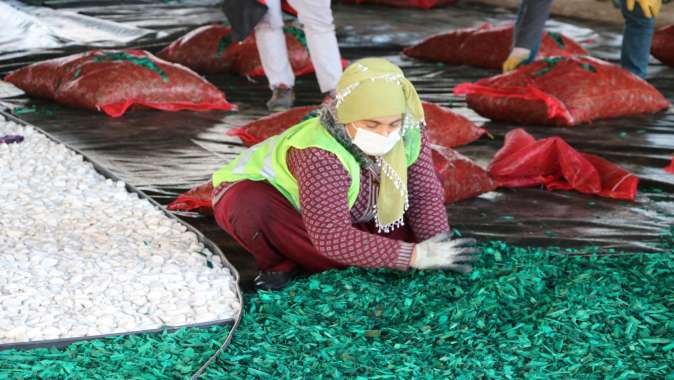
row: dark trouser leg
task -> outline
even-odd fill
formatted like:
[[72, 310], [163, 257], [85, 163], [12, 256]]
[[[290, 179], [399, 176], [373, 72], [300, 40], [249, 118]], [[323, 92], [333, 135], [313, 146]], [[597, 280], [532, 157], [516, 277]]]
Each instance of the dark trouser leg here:
[[[310, 240], [299, 212], [272, 186], [265, 182], [243, 181], [234, 185], [226, 191], [214, 209], [214, 215], [219, 226], [235, 239], [241, 246], [254, 256], [259, 270], [273, 272], [288, 272], [298, 267], [310, 272], [318, 272], [335, 268], [345, 268], [346, 266], [323, 256], [316, 250]], [[412, 232], [405, 226], [385, 235], [390, 238], [412, 242]], [[361, 230], [376, 233], [374, 223], [355, 225]]]
[[290, 272], [298, 266], [310, 272], [318, 272], [334, 268], [343, 268], [344, 266], [319, 254], [313, 246], [306, 231], [300, 214], [274, 187], [265, 182], [241, 181], [227, 190], [214, 209], [214, 215], [218, 224], [255, 258], [259, 271]]
[[626, 1], [622, 0], [621, 9], [625, 22], [621, 55], [621, 66], [642, 78], [646, 78], [655, 23], [653, 18], [646, 18], [638, 4], [635, 5], [635, 9], [631, 12], [626, 9]]

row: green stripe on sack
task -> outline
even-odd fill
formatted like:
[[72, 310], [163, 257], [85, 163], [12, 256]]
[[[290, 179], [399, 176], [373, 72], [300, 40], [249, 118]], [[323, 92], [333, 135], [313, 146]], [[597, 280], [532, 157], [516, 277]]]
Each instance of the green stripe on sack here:
[[554, 57], [550, 58], [545, 58], [540, 61], [544, 63], [545, 63], [546, 65], [547, 66], [538, 71], [533, 74], [537, 78], [542, 76], [549, 72], [560, 62], [565, 59], [562, 57]]
[[140, 57], [134, 56], [125, 52], [107, 52], [100, 55], [94, 57], [93, 62], [104, 62], [127, 61], [132, 63], [143, 67], [152, 71], [156, 73], [161, 77], [164, 82], [168, 82], [169, 79], [167, 74], [155, 63], [147, 57]]
[[218, 47], [215, 54], [215, 58], [217, 59], [221, 59], [224, 55], [225, 50], [232, 44], [232, 40], [231, 33], [230, 33], [221, 37], [221, 38], [218, 43]]
[[562, 37], [561, 34], [554, 32], [548, 32], [548, 34], [557, 44], [560, 48], [564, 49], [565, 47], [565, 45]]
[[[542, 76], [554, 69], [557, 64], [568, 59], [564, 57], [553, 57], [551, 58], [547, 58], [539, 60], [547, 65], [547, 66], [538, 71], [532, 75], [537, 78]], [[593, 65], [589, 63], [579, 63], [580, 67], [592, 73], [597, 73], [597, 68]]]
[[285, 33], [288, 33], [294, 36], [306, 50], [308, 47], [305, 33], [300, 28], [294, 27], [284, 27], [283, 29]]

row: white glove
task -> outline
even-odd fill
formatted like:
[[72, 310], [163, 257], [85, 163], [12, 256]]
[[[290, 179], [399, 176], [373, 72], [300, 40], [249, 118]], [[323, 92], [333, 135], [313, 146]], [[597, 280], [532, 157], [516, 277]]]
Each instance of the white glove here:
[[472, 272], [472, 267], [469, 263], [477, 260], [480, 250], [475, 246], [476, 240], [471, 238], [451, 239], [451, 232], [445, 232], [435, 236], [416, 245], [414, 255], [411, 263], [411, 267], [419, 269], [447, 269], [464, 273]]

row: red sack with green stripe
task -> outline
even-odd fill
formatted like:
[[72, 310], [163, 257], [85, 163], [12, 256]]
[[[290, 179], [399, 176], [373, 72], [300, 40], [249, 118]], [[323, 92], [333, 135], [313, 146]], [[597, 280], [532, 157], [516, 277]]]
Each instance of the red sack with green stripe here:
[[[511, 49], [514, 26], [510, 24], [495, 26], [487, 23], [475, 28], [459, 29], [446, 33], [430, 36], [418, 44], [403, 50], [404, 55], [418, 59], [444, 62], [450, 64], [459, 65], [463, 64], [491, 69], [501, 69], [503, 63], [507, 58]], [[546, 32], [543, 36], [539, 50], [538, 57], [586, 55], [587, 51], [571, 39], [558, 33]]]
[[286, 111], [279, 112], [260, 118], [241, 127], [228, 130], [226, 135], [238, 137], [247, 146], [252, 146], [272, 136], [280, 134], [289, 128], [297, 124], [304, 119], [316, 115], [319, 107], [317, 106], [304, 106], [292, 108]]
[[[431, 143], [448, 148], [456, 147], [468, 144], [478, 139], [488, 131], [478, 127], [466, 117], [456, 114], [449, 109], [429, 102], [423, 102], [427, 132]], [[291, 127], [310, 115], [317, 115], [317, 106], [295, 107], [287, 111], [277, 113], [264, 117], [238, 128], [228, 131], [227, 135], [239, 137], [248, 147], [254, 145], [272, 136], [280, 133]]]
[[670, 25], [658, 29], [654, 32], [651, 50], [652, 55], [666, 65], [674, 67], [674, 25]]
[[236, 107], [226, 101], [223, 92], [192, 71], [183, 66], [163, 61], [144, 50], [97, 50], [55, 59], [39, 62], [11, 72], [4, 79], [25, 91], [28, 95], [51, 99], [64, 105], [102, 111], [111, 117], [120, 117], [133, 105], [168, 111], [189, 110], [196, 111], [217, 110], [232, 111]]
[[519, 68], [511, 72], [484, 79], [474, 83], [459, 84], [454, 90], [456, 95], [466, 94], [468, 106], [481, 115], [492, 120], [531, 124], [574, 126], [600, 119], [620, 117], [655, 112], [668, 108], [670, 103], [660, 92], [647, 82], [621, 68], [594, 58], [586, 57], [557, 57], [540, 60]]
[[[240, 75], [253, 77], [264, 76], [264, 72], [253, 33], [239, 43], [232, 43], [231, 27], [221, 25], [211, 25], [198, 28], [181, 37], [159, 52], [158, 56], [168, 61], [182, 64], [196, 71], [203, 73], [213, 73], [232, 72]], [[299, 76], [315, 72], [308, 52], [304, 33], [301, 29], [293, 27], [284, 28], [289, 60], [295, 75]], [[346, 61], [341, 62], [345, 65]]]
[[367, 4], [388, 6], [402, 8], [414, 8], [429, 9], [433, 8], [447, 5], [452, 4], [456, 2], [456, 0], [344, 0], [341, 2], [349, 4]]

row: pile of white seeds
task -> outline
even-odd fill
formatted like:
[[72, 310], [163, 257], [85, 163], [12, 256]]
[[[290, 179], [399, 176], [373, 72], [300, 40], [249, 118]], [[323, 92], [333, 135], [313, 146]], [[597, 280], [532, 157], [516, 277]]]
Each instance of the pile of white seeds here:
[[0, 144], [0, 322], [0, 344], [100, 335], [214, 321], [233, 318], [241, 309], [233, 275], [185, 226], [167, 216], [149, 202], [126, 190], [123, 183], [106, 179], [79, 155], [62, 145], [53, 142], [35, 130], [0, 117], [0, 135], [24, 135], [23, 143]]

